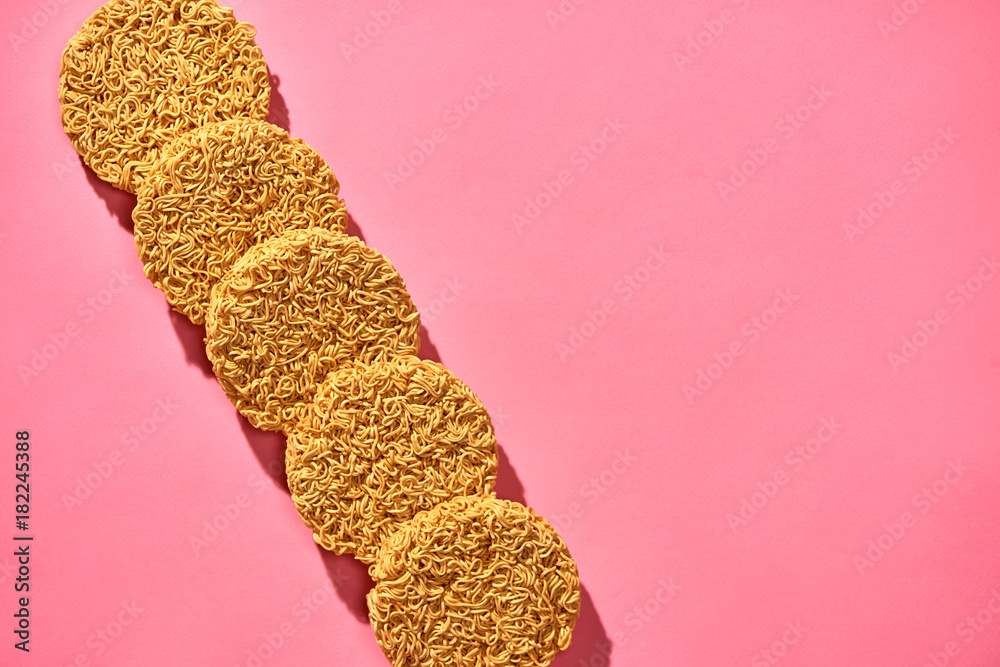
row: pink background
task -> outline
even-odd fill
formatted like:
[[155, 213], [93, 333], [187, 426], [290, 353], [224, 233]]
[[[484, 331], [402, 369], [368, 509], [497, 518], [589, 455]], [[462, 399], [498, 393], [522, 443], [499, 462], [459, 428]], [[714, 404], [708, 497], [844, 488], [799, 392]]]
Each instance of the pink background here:
[[[1000, 665], [1000, 412], [1000, 286], [992, 263], [1000, 250], [999, 171], [1000, 11], [994, 2], [590, 2], [541, 2], [463, 3], [373, 2], [242, 0], [236, 16], [252, 23], [277, 84], [274, 119], [318, 149], [336, 171], [358, 232], [398, 267], [423, 315], [430, 343], [425, 347], [476, 390], [493, 414], [504, 456], [499, 493], [525, 501], [559, 526], [579, 565], [585, 603], [573, 646], [555, 665]], [[98, 3], [84, 0], [9, 0], [0, 5], [4, 79], [0, 283], [4, 317], [0, 480], [0, 664], [46, 665], [386, 665], [365, 616], [366, 572], [349, 558], [323, 554], [299, 520], [282, 482], [280, 437], [252, 430], [239, 418], [207, 368], [199, 328], [170, 313], [162, 295], [143, 279], [130, 232], [131, 198], [100, 182], [77, 159], [61, 129], [56, 91], [61, 48]], [[13, 651], [13, 486], [14, 432], [30, 429], [32, 446], [32, 653]], [[371, 38], [346, 55], [343, 47], [379, 17]], [[399, 163], [427, 143], [412, 172]]]

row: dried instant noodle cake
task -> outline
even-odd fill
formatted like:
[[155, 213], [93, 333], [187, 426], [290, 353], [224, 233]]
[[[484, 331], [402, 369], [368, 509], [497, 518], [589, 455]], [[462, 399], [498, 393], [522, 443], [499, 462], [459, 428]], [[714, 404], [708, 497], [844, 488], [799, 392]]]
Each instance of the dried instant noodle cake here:
[[581, 604], [577, 568], [558, 532], [532, 510], [514, 502], [488, 497], [465, 497], [453, 499], [421, 513], [390, 536], [379, 551], [370, 571], [377, 584], [366, 596], [376, 638], [389, 661], [396, 667], [523, 667], [548, 665], [558, 651], [568, 647]]
[[120, 188], [135, 193], [163, 144], [179, 134], [210, 122], [242, 117], [262, 119], [267, 115], [270, 93], [268, 73], [261, 51], [255, 44], [253, 25], [236, 21], [231, 10], [212, 0], [110, 0], [87, 19], [78, 33], [68, 42], [62, 57], [59, 92], [62, 123], [76, 150], [99, 177]]
[[319, 154], [300, 139], [290, 138], [283, 129], [261, 120], [237, 119], [209, 124], [177, 137], [164, 147], [138, 192], [138, 203], [133, 213], [136, 246], [148, 279], [165, 294], [169, 303], [196, 323], [203, 323], [212, 285], [251, 247], [288, 229], [317, 226], [341, 232], [346, 228], [347, 212], [338, 196], [339, 183]]
[[379, 546], [395, 529], [418, 513], [454, 497], [492, 493], [497, 469], [496, 440], [488, 412], [470, 388], [440, 364], [406, 355], [384, 361], [348, 363], [327, 377], [317, 393], [313, 408], [298, 426], [287, 431], [286, 470], [292, 498], [303, 521], [313, 529], [316, 543], [339, 553], [350, 552], [364, 562], [371, 563]]
[[235, 406], [257, 428], [280, 431], [300, 421], [313, 400], [319, 384], [340, 365], [353, 359], [376, 361], [419, 350], [419, 316], [407, 292], [404, 283], [387, 258], [354, 237], [320, 228], [291, 229], [248, 250], [213, 288], [206, 320], [207, 353], [219, 382]]

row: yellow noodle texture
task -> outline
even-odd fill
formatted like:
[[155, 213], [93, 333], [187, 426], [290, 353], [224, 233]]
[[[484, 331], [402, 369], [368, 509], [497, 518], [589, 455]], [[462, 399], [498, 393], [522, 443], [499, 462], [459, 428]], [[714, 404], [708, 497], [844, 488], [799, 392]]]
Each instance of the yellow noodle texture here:
[[388, 360], [345, 364], [323, 381], [308, 417], [287, 433], [286, 470], [291, 496], [303, 521], [313, 529], [317, 543], [338, 553], [350, 552], [365, 563], [372, 563], [377, 549], [391, 532], [418, 513], [454, 497], [492, 493], [497, 469], [496, 439], [488, 413], [473, 391], [439, 363], [406, 355]]
[[196, 323], [204, 323], [211, 288], [234, 263], [253, 246], [288, 229], [317, 226], [341, 233], [346, 229], [347, 212], [338, 196], [339, 184], [331, 170], [318, 153], [299, 138], [290, 138], [283, 129], [261, 120], [237, 119], [209, 124], [179, 136], [165, 146], [138, 192], [138, 202], [133, 214], [136, 247], [148, 279], [165, 294], [170, 305]]
[[388, 660], [396, 667], [539, 667], [549, 664], [557, 651], [567, 648], [581, 606], [577, 568], [559, 534], [534, 511], [515, 502], [488, 497], [458, 497], [419, 514], [387, 539], [369, 570], [376, 583], [366, 597], [376, 638]]
[[374, 361], [417, 352], [419, 345], [419, 316], [402, 279], [386, 258], [354, 237], [320, 228], [291, 229], [248, 250], [213, 288], [206, 320], [206, 348], [217, 378], [236, 408], [255, 426], [266, 430], [282, 430], [300, 421], [314, 397], [319, 384], [331, 372], [350, 360]]
[[99, 177], [128, 192], [136, 192], [160, 149], [173, 137], [207, 123], [240, 117], [263, 119], [267, 114], [270, 92], [267, 68], [260, 49], [254, 44], [255, 27], [235, 20], [232, 11], [212, 0], [110, 0], [92, 15], [65, 47], [61, 62], [59, 95], [62, 123], [75, 149]]

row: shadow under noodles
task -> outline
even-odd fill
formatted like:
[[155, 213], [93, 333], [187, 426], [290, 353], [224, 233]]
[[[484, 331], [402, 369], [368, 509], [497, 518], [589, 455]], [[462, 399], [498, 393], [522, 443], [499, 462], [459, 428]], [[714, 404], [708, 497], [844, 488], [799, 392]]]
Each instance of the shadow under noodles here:
[[367, 245], [367, 243], [362, 231], [352, 216], [348, 211], [348, 219], [345, 231], [346, 234], [357, 237], [360, 240]]
[[258, 429], [252, 426], [246, 418], [233, 408], [237, 415], [240, 426], [252, 451], [257, 459], [264, 473], [280, 488], [290, 495], [285, 468], [285, 458], [286, 438], [283, 433]]
[[[572, 643], [568, 649], [557, 654], [551, 665], [555, 667], [605, 667], [610, 664], [610, 658], [613, 647], [588, 591], [581, 580], [580, 587], [580, 613], [572, 635]], [[498, 442], [498, 466], [496, 488], [497, 498], [509, 500], [528, 506], [525, 496], [524, 487], [502, 446]]]
[[205, 326], [191, 322], [185, 315], [174, 310], [167, 304], [169, 319], [181, 344], [188, 364], [199, 368], [206, 376], [214, 379], [215, 377], [211, 362], [207, 356], [205, 341]]
[[[205, 332], [204, 325], [193, 324], [185, 315], [172, 309], [168, 302], [164, 301], [169, 315], [170, 322], [182, 346], [188, 364], [199, 367], [206, 376], [215, 378], [211, 363], [206, 355], [204, 338]], [[137, 203], [136, 195], [119, 189], [101, 179], [80, 157], [86, 179], [99, 198], [103, 200], [108, 211], [130, 235], [134, 235], [134, 226], [131, 214]]]
[[581, 582], [580, 591], [580, 613], [572, 635], [572, 642], [569, 648], [557, 654], [550, 666], [554, 667], [606, 667], [611, 664], [612, 644], [594, 605], [591, 597], [585, 586]]
[[135, 233], [132, 218], [132, 212], [137, 203], [136, 195], [117, 188], [113, 185], [101, 179], [84, 161], [82, 157], [79, 157], [87, 181], [98, 196], [103, 200], [108, 211], [116, 220], [118, 224], [131, 234]]
[[365, 624], [369, 623], [366, 595], [373, 588], [374, 584], [368, 573], [368, 566], [361, 561], [348, 554], [337, 554], [324, 548], [317, 543], [317, 548], [335, 592], [347, 609], [356, 620]]
[[430, 339], [429, 333], [424, 325], [421, 325], [419, 330], [420, 348], [416, 356], [421, 359], [433, 361], [442, 364], [440, 355], [436, 347]]
[[508, 456], [500, 443], [497, 443], [498, 464], [495, 491], [498, 498], [513, 501], [528, 506], [525, 496], [523, 486], [511, 464]]
[[284, 98], [280, 92], [280, 78], [271, 72], [270, 67], [267, 68], [270, 87], [270, 95], [269, 110], [265, 120], [270, 123], [290, 132], [290, 113]]

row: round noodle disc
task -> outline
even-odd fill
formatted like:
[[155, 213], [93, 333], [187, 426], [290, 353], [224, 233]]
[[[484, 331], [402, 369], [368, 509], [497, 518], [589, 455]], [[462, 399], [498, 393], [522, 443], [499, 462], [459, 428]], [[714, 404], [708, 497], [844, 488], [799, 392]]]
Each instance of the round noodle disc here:
[[170, 304], [196, 323], [203, 323], [212, 285], [251, 247], [288, 229], [319, 226], [342, 233], [347, 225], [347, 212], [338, 196], [339, 183], [319, 154], [300, 139], [290, 138], [284, 130], [265, 121], [238, 119], [209, 124], [177, 137], [162, 150], [138, 193], [138, 202], [133, 214], [136, 247], [143, 264], [146, 277], [164, 292]]
[[396, 667], [488, 667], [537, 667], [548, 665], [558, 651], [568, 647], [581, 604], [577, 568], [558, 532], [534, 511], [514, 502], [488, 497], [460, 497], [419, 514], [389, 537], [369, 570], [377, 584], [367, 595], [370, 618], [378, 641], [387, 659]]
[[254, 426], [267, 430], [281, 430], [300, 421], [322, 381], [341, 364], [353, 359], [373, 361], [416, 352], [419, 347], [419, 316], [401, 278], [386, 258], [354, 237], [320, 228], [291, 229], [250, 249], [213, 288], [206, 320], [207, 353], [219, 382], [235, 406]]
[[79, 32], [70, 39], [62, 55], [59, 92], [62, 123], [76, 150], [99, 177], [130, 193], [137, 190], [163, 144], [179, 134], [204, 124], [239, 117], [264, 118], [267, 114], [270, 92], [268, 72], [260, 49], [255, 45], [253, 25], [236, 21], [231, 10], [212, 0], [110, 0], [85, 21]]
[[312, 528], [317, 543], [338, 553], [349, 552], [368, 564], [388, 535], [419, 512], [455, 497], [492, 493], [497, 469], [496, 440], [488, 412], [471, 389], [439, 363], [407, 355], [384, 361], [346, 364], [327, 377], [318, 391], [310, 415], [288, 433], [286, 469], [291, 496], [304, 522]]

